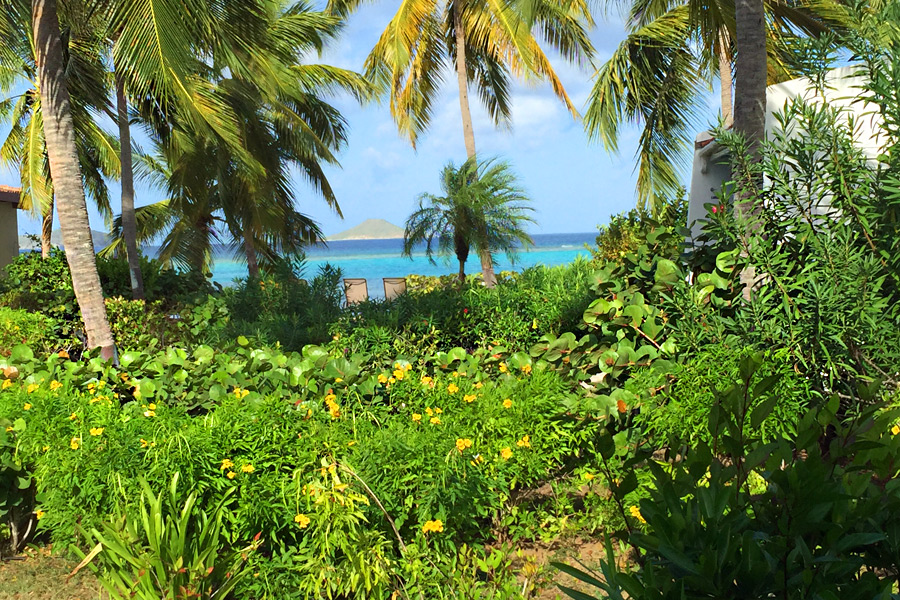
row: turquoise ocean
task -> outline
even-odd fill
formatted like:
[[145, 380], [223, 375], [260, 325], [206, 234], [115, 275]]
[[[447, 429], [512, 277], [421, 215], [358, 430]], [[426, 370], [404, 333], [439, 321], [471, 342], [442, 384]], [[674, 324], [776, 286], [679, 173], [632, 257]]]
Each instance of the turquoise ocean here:
[[[436, 256], [434, 265], [429, 261], [423, 249], [414, 252], [411, 259], [401, 255], [402, 240], [398, 239], [382, 240], [350, 240], [329, 242], [326, 246], [316, 246], [306, 249], [307, 261], [303, 275], [307, 278], [313, 278], [320, 268], [327, 263], [339, 268], [345, 278], [366, 278], [370, 297], [375, 298], [384, 296], [382, 278], [401, 277], [411, 274], [426, 275], [439, 275], [456, 274], [458, 266], [454, 258], [451, 262]], [[505, 255], [498, 255], [495, 271], [518, 270], [540, 264], [551, 266], [569, 263], [579, 256], [590, 257], [590, 252], [584, 245], [593, 245], [597, 234], [593, 233], [533, 234], [534, 246], [527, 250], [519, 251], [516, 263], [512, 265]], [[225, 286], [232, 285], [236, 279], [247, 277], [247, 265], [229, 255], [216, 255], [213, 266], [213, 281]], [[473, 253], [466, 264], [467, 273], [480, 272], [480, 263]]]

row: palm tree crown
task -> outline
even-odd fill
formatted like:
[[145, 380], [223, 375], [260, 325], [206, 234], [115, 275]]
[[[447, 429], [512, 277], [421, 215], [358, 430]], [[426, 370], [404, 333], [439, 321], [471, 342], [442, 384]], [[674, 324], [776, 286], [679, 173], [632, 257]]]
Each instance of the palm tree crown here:
[[445, 256], [455, 255], [459, 263], [459, 276], [461, 283], [465, 277], [465, 263], [473, 246], [478, 254], [486, 253], [505, 252], [511, 261], [515, 260], [517, 250], [534, 243], [524, 229], [527, 223], [535, 223], [529, 214], [533, 209], [525, 192], [518, 184], [509, 164], [495, 159], [479, 163], [473, 157], [457, 168], [451, 161], [441, 172], [441, 186], [444, 196], [422, 194], [419, 199], [419, 208], [407, 219], [404, 236], [403, 255], [410, 256], [415, 246], [424, 242], [427, 256], [433, 263], [435, 251]]

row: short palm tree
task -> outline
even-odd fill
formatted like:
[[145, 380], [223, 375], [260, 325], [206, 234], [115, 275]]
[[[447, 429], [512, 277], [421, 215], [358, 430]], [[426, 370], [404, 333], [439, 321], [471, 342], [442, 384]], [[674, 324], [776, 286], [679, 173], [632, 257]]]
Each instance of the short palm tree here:
[[[459, 263], [459, 282], [465, 280], [465, 264], [472, 247], [480, 256], [503, 252], [513, 261], [519, 248], [534, 244], [523, 227], [535, 221], [528, 215], [533, 209], [526, 194], [516, 182], [516, 178], [508, 163], [492, 159], [479, 163], [472, 157], [457, 168], [451, 161], [441, 172], [441, 185], [444, 195], [422, 194], [419, 199], [419, 208], [407, 219], [404, 236], [403, 255], [411, 257], [414, 247], [424, 243], [428, 258], [433, 262], [435, 253], [447, 256], [454, 255]], [[493, 272], [486, 272], [482, 263], [485, 283], [493, 276]]]
[[[466, 152], [470, 160], [477, 154], [468, 91], [471, 85], [497, 126], [509, 126], [511, 122], [510, 86], [513, 77], [547, 80], [556, 95], [577, 119], [578, 113], [544, 51], [548, 46], [569, 62], [584, 63], [590, 59], [593, 49], [587, 31], [594, 23], [586, 0], [531, 0], [524, 2], [505, 0], [409, 0], [400, 3], [397, 11], [366, 60], [366, 74], [389, 90], [390, 110], [399, 129], [415, 147], [417, 139], [428, 128], [446, 70], [452, 66], [455, 72]], [[329, 0], [330, 9], [345, 15], [360, 5], [363, 0]], [[495, 284], [490, 254], [480, 255], [487, 286]]]

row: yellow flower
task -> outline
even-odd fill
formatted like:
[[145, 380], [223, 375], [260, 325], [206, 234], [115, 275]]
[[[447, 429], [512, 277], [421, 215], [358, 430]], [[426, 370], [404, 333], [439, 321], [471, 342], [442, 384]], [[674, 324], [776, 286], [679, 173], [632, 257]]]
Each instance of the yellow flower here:
[[473, 443], [471, 439], [458, 438], [456, 441], [456, 446], [457, 450], [461, 453], [466, 449], [472, 447]]
[[145, 448], [150, 444], [144, 439], [142, 438], [138, 441], [140, 441], [140, 444], [141, 448]]
[[42, 451], [45, 452], [49, 451], [50, 447], [49, 445], [45, 445], [42, 447]]
[[377, 379], [380, 384], [384, 384], [388, 381], [388, 377], [387, 376], [383, 374], [379, 374], [377, 378]]
[[533, 318], [532, 329], [537, 329], [538, 327], [538, 322], [536, 318], [534, 320]]
[[63, 387], [63, 384], [58, 381], [54, 380], [50, 382], [50, 390], [55, 392], [56, 391], [62, 387]]
[[475, 394], [466, 394], [468, 395], [464, 395], [463, 399], [465, 402], [470, 403], [474, 401], [477, 397]]
[[57, 354], [59, 358], [67, 359], [69, 358], [69, 354], [67, 351], [63, 350], [62, 350]]
[[233, 461], [227, 458], [223, 459], [221, 464], [219, 468], [222, 470], [229, 469], [233, 467], [234, 465]]
[[32, 393], [40, 388], [39, 384], [36, 384], [32, 383], [27, 386], [27, 393]]
[[13, 431], [15, 429], [11, 426], [7, 426], [5, 430], [8, 433]]
[[80, 446], [80, 442], [81, 442], [80, 438], [74, 437], [73, 437], [70, 442], [70, 448], [74, 450], [78, 450]]
[[388, 384], [392, 384], [395, 383], [395, 379], [394, 377], [390, 377], [387, 382]]
[[421, 379], [421, 383], [424, 385], [432, 385], [433, 381], [433, 378], [429, 376], [423, 376]]
[[154, 417], [156, 416], [155, 411], [151, 410], [147, 410], [142, 414], [146, 417]]
[[517, 442], [517, 446], [522, 447], [530, 447], [530, 439], [528, 435], [525, 435], [523, 438], [518, 441]]
[[23, 407], [24, 411], [28, 411], [32, 408], [32, 404], [28, 403], [25, 403]]
[[586, 472], [581, 476], [587, 481], [592, 481], [595, 477], [592, 473]]
[[457, 378], [459, 377], [459, 373], [457, 371], [453, 371], [451, 375], [455, 378]]
[[398, 381], [402, 381], [405, 376], [405, 371], [401, 369], [397, 369], [393, 371], [393, 377]]
[[429, 520], [424, 524], [423, 528], [423, 532], [426, 533], [434, 532], [436, 533], [443, 532], [443, 525], [441, 520]]
[[430, 423], [434, 425], [436, 425], [441, 423], [440, 419], [437, 417], [433, 417], [430, 419]]
[[484, 458], [481, 454], [477, 454], [470, 463], [472, 466], [476, 466], [484, 462]]
[[311, 521], [305, 514], [297, 514], [294, 518], [294, 522], [298, 524], [298, 526], [302, 529], [306, 528], [309, 525]]
[[415, 422], [421, 422], [422, 416], [422, 415], [417, 413], [413, 413], [412, 416], [412, 420]]
[[89, 431], [90, 435], [95, 437], [100, 436], [101, 436], [104, 430], [105, 429], [101, 427], [97, 427], [95, 428], [91, 428]]
[[35, 514], [37, 520], [41, 520], [45, 513], [43, 510], [37, 509], [39, 510], [36, 510], [34, 514]]
[[239, 388], [238, 386], [235, 386], [233, 392], [236, 398], [241, 399], [245, 397], [250, 393], [249, 390]]
[[510, 447], [506, 447], [501, 450], [501, 456], [504, 460], [508, 460], [512, 457], [513, 453]]
[[343, 379], [339, 377], [337, 378], [335, 378], [335, 383], [338, 383], [343, 382]]
[[474, 386], [476, 389], [480, 389], [483, 387], [483, 383], [479, 381], [474, 384]]
[[440, 408], [438, 407], [435, 407], [434, 412], [435, 415], [444, 413], [442, 412], [444, 411]]
[[512, 407], [513, 403], [511, 399], [508, 398], [504, 400], [502, 405], [504, 409], [508, 409]]
[[642, 515], [639, 508], [636, 506], [631, 506], [629, 510], [632, 516], [642, 523], [646, 523], [645, 519]]
[[412, 365], [408, 363], [408, 364], [405, 365], [404, 368], [405, 371], [409, 371], [412, 369]]
[[148, 406], [149, 410], [154, 411], [156, 410], [157, 406], [155, 403], [150, 403]]
[[895, 435], [896, 435], [900, 434], [900, 426], [896, 425], [895, 424], [891, 430], [891, 432]]
[[226, 477], [231, 480], [232, 480], [236, 477], [236, 473], [232, 471], [230, 471], [226, 473]]
[[448, 386], [447, 391], [451, 394], [453, 394], [459, 391], [459, 387], [454, 383], [450, 383]]
[[506, 373], [508, 370], [508, 368], [505, 362], [501, 362], [499, 365], [499, 371], [502, 373]]
[[69, 420], [75, 420], [77, 419], [77, 415], [74, 411], [69, 417]]
[[528, 375], [532, 372], [532, 368], [530, 364], [526, 364], [521, 367], [521, 370], [524, 374]]
[[255, 469], [253, 465], [248, 463], [249, 464], [246, 464], [241, 467], [241, 471], [244, 473], [250, 473], [254, 472]]
[[4, 389], [3, 390], [7, 389], [13, 385], [11, 380], [7, 379], [3, 381], [2, 386], [0, 386], [0, 389]]
[[324, 398], [325, 403], [330, 403], [335, 401], [337, 397], [335, 394], [331, 393], [327, 394]]
[[433, 415], [433, 411], [430, 407], [426, 407], [425, 412], [428, 416], [432, 416]]

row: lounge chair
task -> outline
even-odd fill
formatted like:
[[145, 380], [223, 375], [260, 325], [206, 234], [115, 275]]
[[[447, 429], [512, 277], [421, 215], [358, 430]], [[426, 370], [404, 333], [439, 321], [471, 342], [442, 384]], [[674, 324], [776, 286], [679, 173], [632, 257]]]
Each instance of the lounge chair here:
[[348, 305], [363, 302], [368, 300], [367, 280], [363, 278], [344, 278], [344, 284], [346, 303]]
[[407, 287], [406, 278], [383, 278], [384, 291], [386, 300], [391, 300], [402, 294], [406, 293]]

